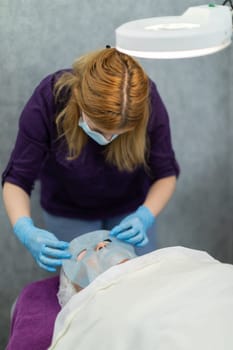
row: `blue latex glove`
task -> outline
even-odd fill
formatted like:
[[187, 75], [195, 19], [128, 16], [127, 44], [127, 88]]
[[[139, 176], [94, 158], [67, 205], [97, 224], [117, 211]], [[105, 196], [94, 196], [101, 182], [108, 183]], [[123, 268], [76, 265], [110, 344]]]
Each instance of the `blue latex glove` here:
[[148, 243], [147, 230], [151, 227], [155, 220], [155, 217], [148, 208], [142, 205], [133, 213], [123, 219], [120, 224], [116, 226], [110, 231], [110, 235], [115, 236], [119, 239], [123, 240], [136, 246], [140, 247], [144, 246]]
[[69, 243], [63, 241], [59, 241], [54, 234], [42, 229], [35, 227], [31, 218], [27, 217], [22, 217], [18, 219], [13, 228], [14, 232], [18, 238], [26, 247], [30, 252], [36, 261], [38, 265], [48, 271], [55, 272], [57, 267], [62, 265], [62, 259], [67, 259], [71, 258], [71, 254], [68, 251]]

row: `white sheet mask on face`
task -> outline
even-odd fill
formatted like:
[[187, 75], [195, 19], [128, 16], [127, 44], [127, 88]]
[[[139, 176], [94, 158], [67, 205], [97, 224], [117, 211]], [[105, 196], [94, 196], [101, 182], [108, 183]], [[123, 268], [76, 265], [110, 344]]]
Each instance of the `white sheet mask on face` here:
[[[136, 254], [132, 245], [121, 241], [114, 237], [109, 237], [109, 231], [103, 230], [98, 230], [80, 236], [71, 241], [69, 249], [73, 257], [69, 260], [63, 260], [63, 269], [67, 277], [74, 283], [84, 288], [94, 280], [99, 275], [111, 267], [120, 263], [126, 259], [131, 259], [136, 257]], [[103, 241], [105, 246], [98, 250], [96, 249], [97, 245]]]
[[94, 141], [98, 143], [98, 144], [103, 146], [108, 144], [114, 140], [118, 135], [119, 134], [116, 134], [112, 135], [111, 139], [109, 140], [106, 139], [101, 133], [91, 130], [87, 123], [82, 119], [84, 118], [80, 118], [78, 123], [79, 125], [87, 135], [93, 139]]

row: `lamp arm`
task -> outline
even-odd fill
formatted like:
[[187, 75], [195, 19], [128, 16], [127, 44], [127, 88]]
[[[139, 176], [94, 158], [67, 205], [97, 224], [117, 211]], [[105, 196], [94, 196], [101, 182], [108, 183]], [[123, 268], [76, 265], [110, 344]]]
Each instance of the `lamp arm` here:
[[225, 6], [223, 5], [227, 5], [227, 3], [229, 3], [231, 7], [232, 11], [233, 9], [233, 4], [232, 0], [225, 0], [222, 5]]

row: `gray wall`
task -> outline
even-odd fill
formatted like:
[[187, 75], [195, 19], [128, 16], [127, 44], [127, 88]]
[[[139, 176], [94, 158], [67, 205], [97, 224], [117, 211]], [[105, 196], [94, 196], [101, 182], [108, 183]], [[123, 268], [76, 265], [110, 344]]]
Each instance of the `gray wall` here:
[[[233, 46], [212, 56], [186, 60], [162, 61], [153, 61], [141, 60], [142, 65], [156, 82], [170, 115], [174, 148], [182, 170], [175, 195], [167, 207], [158, 219], [158, 233], [159, 247], [178, 245], [205, 250], [222, 261], [233, 263], [233, 222], [232, 218], [233, 206], [233, 157], [232, 153], [233, 143], [233, 87], [233, 75], [232, 70]], [[1, 79], [0, 92], [1, 111], [0, 116], [0, 166], [2, 172], [7, 161], [15, 139], [19, 114], [35, 86], [48, 73], [64, 67], [69, 67], [75, 58], [84, 53], [97, 48], [104, 48], [106, 44], [114, 45], [114, 29], [126, 21], [144, 17], [172, 15], [179, 15], [189, 6], [202, 4], [206, 1], [178, 0], [149, 1], [115, 0], [75, 0], [0, 0], [0, 75]], [[14, 237], [4, 210], [2, 202], [0, 202], [0, 225], [1, 229], [0, 252], [1, 259], [0, 302], [0, 348], [4, 348], [8, 333], [10, 305], [24, 285], [48, 275], [37, 267], [30, 256]], [[37, 225], [43, 225], [38, 200], [38, 188], [33, 195], [33, 215]]]

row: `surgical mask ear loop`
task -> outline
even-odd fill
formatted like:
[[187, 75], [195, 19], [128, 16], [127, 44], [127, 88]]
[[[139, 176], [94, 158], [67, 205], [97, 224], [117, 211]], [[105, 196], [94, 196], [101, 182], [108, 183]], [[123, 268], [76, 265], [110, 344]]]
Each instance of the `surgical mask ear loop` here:
[[114, 134], [110, 140], [107, 140], [101, 133], [91, 130], [91, 129], [86, 121], [82, 118], [80, 118], [78, 123], [79, 125], [87, 135], [100, 145], [102, 145], [103, 146], [108, 144], [114, 140], [115, 138], [119, 136], [118, 134]]

